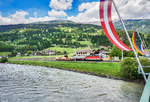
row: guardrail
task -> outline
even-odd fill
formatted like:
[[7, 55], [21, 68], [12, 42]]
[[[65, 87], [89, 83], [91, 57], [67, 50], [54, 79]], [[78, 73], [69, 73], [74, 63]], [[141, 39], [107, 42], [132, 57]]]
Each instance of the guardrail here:
[[[138, 67], [138, 73], [141, 74], [142, 74], [140, 67], [139, 65]], [[150, 68], [150, 66], [143, 66], [141, 67], [145, 69], [146, 68]], [[149, 75], [150, 73], [146, 72], [144, 72], [145, 75]]]
[[148, 80], [146, 82], [145, 87], [142, 94], [140, 101], [141, 102], [150, 102], [150, 74], [149, 72]]

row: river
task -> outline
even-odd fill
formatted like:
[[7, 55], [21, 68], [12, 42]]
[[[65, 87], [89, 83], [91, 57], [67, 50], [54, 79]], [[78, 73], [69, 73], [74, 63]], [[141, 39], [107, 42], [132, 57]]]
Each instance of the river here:
[[119, 80], [110, 79], [94, 76], [63, 70], [57, 69], [44, 67], [34, 66], [23, 65], [11, 64], [0, 64], [0, 102], [139, 102], [139, 101], [143, 87], [143, 85], [138, 84]]

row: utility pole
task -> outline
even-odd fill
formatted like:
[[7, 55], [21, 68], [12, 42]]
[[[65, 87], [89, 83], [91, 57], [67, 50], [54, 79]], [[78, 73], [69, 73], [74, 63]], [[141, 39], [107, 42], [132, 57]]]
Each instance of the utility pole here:
[[123, 60], [124, 59], [123, 50], [121, 50], [121, 54], [122, 56], [121, 60]]

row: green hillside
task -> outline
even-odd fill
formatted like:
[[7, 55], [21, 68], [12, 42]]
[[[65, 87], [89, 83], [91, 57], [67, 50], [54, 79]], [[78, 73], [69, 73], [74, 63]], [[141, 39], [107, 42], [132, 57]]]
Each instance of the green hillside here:
[[[136, 19], [138, 20], [131, 19], [127, 19], [129, 20], [124, 20], [126, 26], [128, 30], [131, 30], [136, 31], [137, 29], [137, 31], [145, 33], [150, 34], [150, 28], [149, 30], [150, 26], [150, 19]], [[119, 22], [115, 22], [115, 24], [116, 28], [121, 29], [123, 29], [122, 24]]]
[[[52, 47], [60, 47], [71, 48], [88, 47], [86, 46], [94, 47], [105, 46], [107, 47], [112, 45], [108, 40], [103, 32], [103, 31], [100, 26], [93, 25], [89, 24], [82, 24], [71, 22], [72, 21], [56, 20], [58, 21], [53, 21], [39, 22], [31, 24], [8, 25], [6, 25], [0, 26], [0, 52], [11, 52], [13, 51], [26, 52], [30, 50], [31, 51], [43, 50]], [[124, 32], [120, 30], [117, 31], [117, 32], [121, 38], [125, 43], [129, 45], [129, 43]], [[142, 37], [143, 35], [148, 42], [150, 37], [150, 35], [145, 34], [147, 35], [142, 34]], [[130, 35], [132, 35], [132, 31], [131, 30]]]

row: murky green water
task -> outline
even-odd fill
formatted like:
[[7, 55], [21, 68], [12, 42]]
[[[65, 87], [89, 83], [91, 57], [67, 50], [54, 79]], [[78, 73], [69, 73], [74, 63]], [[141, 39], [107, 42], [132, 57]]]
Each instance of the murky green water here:
[[100, 77], [83, 74], [68, 71], [43, 67], [39, 67], [22, 65], [4, 64], [0, 64], [0, 102], [139, 102], [143, 86], [138, 84], [126, 82], [125, 81], [109, 79]]

